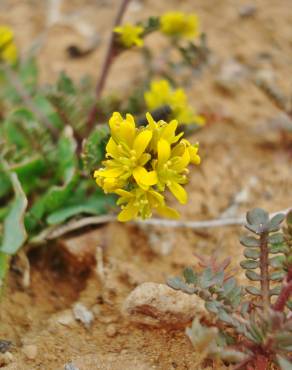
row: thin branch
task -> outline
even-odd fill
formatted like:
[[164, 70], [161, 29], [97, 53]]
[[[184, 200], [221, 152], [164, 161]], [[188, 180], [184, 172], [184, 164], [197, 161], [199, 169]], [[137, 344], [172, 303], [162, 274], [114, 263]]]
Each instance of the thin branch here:
[[260, 235], [260, 264], [261, 282], [260, 280], [263, 303], [263, 307], [265, 313], [267, 316], [270, 305], [269, 282], [269, 264], [268, 257], [269, 259], [268, 244], [268, 234], [269, 233], [265, 232]]
[[274, 310], [277, 311], [283, 311], [286, 305], [286, 304], [292, 295], [292, 280], [284, 281], [281, 291], [273, 307]]
[[13, 86], [17, 92], [19, 96], [23, 101], [23, 102], [35, 115], [40, 121], [48, 130], [51, 134], [54, 139], [57, 139], [59, 134], [58, 135], [58, 130], [54, 127], [47, 117], [42, 113], [32, 99], [32, 98], [25, 88], [20, 80], [13, 70], [8, 66], [8, 65], [4, 64], [1, 66], [9, 78], [10, 81]]
[[[154, 218], [145, 220], [137, 220], [132, 222], [132, 224], [143, 225], [149, 225], [163, 227], [184, 228], [197, 229], [230, 226], [243, 226], [245, 223], [245, 216], [241, 216], [237, 218], [221, 219], [217, 219], [201, 221], [193, 221], [161, 219]], [[86, 217], [78, 220], [73, 220], [64, 225], [52, 227], [45, 230], [31, 241], [32, 244], [37, 244], [42, 243], [48, 240], [52, 240], [75, 230], [92, 225], [99, 225], [111, 222], [116, 222], [116, 215], [112, 214], [107, 215]], [[279, 213], [283, 213], [287, 214], [290, 209], [286, 209], [272, 214], [272, 216]]]
[[[115, 34], [112, 30], [105, 57], [102, 67], [101, 71], [100, 76], [97, 83], [95, 92], [97, 101], [100, 99], [110, 68], [116, 56], [115, 47]], [[124, 14], [130, 1], [131, 0], [122, 0], [119, 8], [113, 25], [113, 29], [118, 26], [121, 22]], [[96, 103], [92, 109], [91, 109], [88, 120], [88, 132], [90, 132], [94, 124], [95, 119], [97, 112], [97, 105]]]

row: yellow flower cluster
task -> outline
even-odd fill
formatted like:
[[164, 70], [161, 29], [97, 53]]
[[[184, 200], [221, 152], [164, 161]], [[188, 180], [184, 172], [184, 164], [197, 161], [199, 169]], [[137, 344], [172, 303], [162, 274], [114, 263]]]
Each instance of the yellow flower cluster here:
[[123, 26], [121, 26], [114, 28], [114, 32], [118, 35], [118, 40], [120, 44], [126, 48], [129, 48], [133, 46], [137, 46], [139, 47], [143, 46], [143, 40], [141, 37], [144, 31], [144, 28], [140, 26], [135, 26], [130, 24], [126, 24]]
[[144, 96], [147, 108], [151, 110], [155, 109], [164, 105], [169, 105], [172, 111], [172, 118], [183, 124], [188, 124], [195, 123], [199, 125], [204, 125], [205, 121], [204, 117], [197, 115], [196, 111], [188, 104], [187, 97], [183, 89], [173, 89], [167, 80], [159, 80], [157, 81], [153, 81], [150, 86], [150, 90], [145, 92]]
[[6, 62], [10, 64], [12, 64], [16, 62], [17, 58], [17, 50], [16, 46], [14, 42], [14, 36], [13, 32], [9, 27], [5, 26], [0, 26], [0, 62]]
[[199, 34], [199, 20], [197, 14], [186, 14], [182, 12], [168, 12], [160, 17], [160, 28], [163, 33], [169, 36], [176, 37], [180, 37], [190, 39], [196, 38]]
[[104, 167], [94, 172], [94, 177], [98, 186], [102, 187], [105, 192], [115, 193], [120, 196], [117, 203], [122, 209], [118, 216], [119, 221], [125, 222], [140, 216], [144, 219], [151, 217], [153, 210], [162, 216], [175, 218], [179, 216], [178, 212], [166, 205], [163, 193], [167, 187], [180, 203], [185, 204], [187, 200], [187, 194], [182, 185], [187, 184], [189, 171], [187, 167], [190, 163], [199, 164], [198, 145], [191, 145], [186, 139], [182, 139], [183, 133], [176, 134], [178, 123], [175, 119], [168, 123], [164, 121], [154, 121], [151, 114], [147, 113], [147, 126], [137, 128], [133, 116], [128, 113], [125, 119], [118, 113], [114, 112], [109, 122], [111, 136], [106, 147], [106, 159], [103, 163]]

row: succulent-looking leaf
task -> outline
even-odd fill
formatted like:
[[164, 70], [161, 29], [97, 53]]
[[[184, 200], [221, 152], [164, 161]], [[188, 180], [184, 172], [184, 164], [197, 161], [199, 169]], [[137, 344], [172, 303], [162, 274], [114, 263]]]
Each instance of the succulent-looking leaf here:
[[292, 362], [291, 362], [287, 359], [281, 356], [277, 356], [277, 359], [280, 366], [281, 370], [292, 370]]
[[222, 321], [228, 324], [231, 324], [232, 325], [234, 321], [232, 316], [227, 313], [224, 309], [220, 309], [218, 314], [218, 318]]
[[269, 258], [269, 265], [274, 268], [282, 268], [284, 263], [286, 259], [285, 256], [281, 255], [276, 256], [271, 258]]
[[259, 267], [259, 262], [254, 260], [245, 260], [240, 262], [240, 266], [245, 269], [255, 269]]
[[260, 245], [260, 241], [254, 237], [250, 236], [241, 236], [240, 239], [240, 243], [246, 247], [259, 247]]
[[279, 228], [280, 225], [284, 220], [286, 216], [285, 214], [278, 214], [273, 217], [272, 218], [269, 223], [269, 230], [272, 231], [275, 229]]
[[268, 238], [268, 242], [272, 244], [279, 244], [284, 242], [284, 237], [282, 233], [277, 233], [270, 235]]
[[251, 280], [254, 281], [259, 281], [261, 280], [261, 276], [257, 273], [253, 271], [249, 270], [248, 269], [245, 273], [246, 277]]
[[206, 301], [205, 303], [205, 307], [209, 312], [214, 313], [218, 313], [218, 308], [220, 307], [220, 303], [219, 302], [211, 301]]
[[260, 251], [259, 249], [249, 248], [244, 250], [244, 256], [247, 258], [255, 260], [259, 259], [260, 255]]
[[271, 273], [269, 277], [270, 280], [275, 281], [282, 281], [286, 274], [284, 271], [278, 271]]
[[184, 269], [183, 274], [186, 281], [186, 283], [190, 284], [194, 284], [196, 285], [198, 281], [198, 275], [193, 271], [194, 270], [190, 267]]
[[24, 216], [27, 206], [28, 202], [17, 176], [15, 173], [11, 173], [10, 176], [15, 195], [15, 197], [13, 201], [10, 209], [4, 221], [3, 230], [4, 228], [2, 244], [0, 247], [0, 251], [7, 254], [11, 255], [15, 254], [25, 241], [27, 237], [27, 233], [24, 224]]
[[279, 295], [281, 291], [281, 286], [277, 286], [272, 289], [270, 289], [270, 293], [269, 291], [270, 296]]
[[253, 295], [257, 296], [261, 296], [261, 291], [257, 288], [253, 286], [248, 286], [245, 288], [247, 292]]
[[286, 248], [285, 244], [270, 244], [268, 248], [269, 252], [269, 253], [273, 254], [284, 253], [287, 251], [287, 246]]
[[248, 211], [246, 216], [247, 222], [251, 225], [257, 225], [257, 226], [265, 224], [269, 222], [269, 214], [264, 210], [260, 208], [255, 208], [250, 211]]

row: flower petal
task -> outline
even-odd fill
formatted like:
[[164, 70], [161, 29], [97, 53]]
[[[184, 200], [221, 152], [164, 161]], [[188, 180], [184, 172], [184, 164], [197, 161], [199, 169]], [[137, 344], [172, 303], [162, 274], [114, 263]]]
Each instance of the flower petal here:
[[121, 155], [120, 150], [119, 152], [118, 146], [113, 139], [114, 138], [110, 138], [107, 145], [106, 146], [106, 150], [107, 154], [108, 154], [113, 158], [118, 159]]
[[180, 216], [180, 214], [174, 209], [170, 207], [166, 206], [161, 206], [157, 208], [156, 209], [157, 213], [161, 216], [173, 219], [178, 219]]
[[146, 172], [148, 171], [143, 167], [138, 167], [133, 170], [133, 176], [138, 185], [143, 189], [146, 190], [150, 187], [149, 186], [153, 185], [157, 183], [157, 175], [155, 171]]
[[136, 206], [134, 206], [133, 201], [123, 208], [123, 210], [119, 213], [118, 217], [118, 220], [121, 222], [126, 222], [136, 218], [138, 214], [139, 210], [140, 209]]
[[152, 137], [152, 132], [149, 130], [144, 130], [137, 135], [134, 141], [133, 148], [136, 152], [138, 159], [143, 154], [149, 143]]
[[124, 169], [120, 167], [121, 168], [115, 168], [105, 169], [107, 170], [101, 169], [99, 170], [94, 172], [94, 177], [100, 176], [101, 177], [117, 177], [121, 175], [124, 171]]
[[158, 165], [159, 167], [166, 163], [168, 160], [170, 156], [171, 152], [170, 144], [164, 139], [160, 139], [158, 142], [158, 149], [157, 147], [158, 153]]
[[186, 192], [184, 188], [179, 184], [175, 182], [170, 182], [172, 183], [168, 184], [167, 185], [169, 189], [176, 198], [181, 204], [186, 204], [187, 200], [188, 197]]

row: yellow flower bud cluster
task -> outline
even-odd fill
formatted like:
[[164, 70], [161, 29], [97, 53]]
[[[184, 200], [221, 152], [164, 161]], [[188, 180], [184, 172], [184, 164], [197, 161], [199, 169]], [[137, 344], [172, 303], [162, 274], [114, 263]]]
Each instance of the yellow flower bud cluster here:
[[96, 183], [107, 193], [114, 193], [120, 196], [117, 203], [122, 209], [118, 216], [118, 220], [123, 222], [140, 217], [144, 219], [152, 216], [153, 210], [162, 216], [175, 218], [179, 216], [178, 212], [166, 205], [164, 193], [167, 188], [181, 204], [185, 204], [187, 200], [187, 194], [183, 186], [188, 182], [188, 164], [200, 164], [200, 159], [198, 152], [198, 144], [192, 146], [187, 140], [182, 138], [183, 133], [176, 134], [178, 123], [175, 119], [168, 123], [164, 121], [154, 121], [150, 113], [146, 115], [148, 123], [145, 127], [136, 127], [135, 121], [132, 115], [127, 114], [125, 120], [119, 113], [114, 112], [109, 122], [111, 136], [106, 146], [106, 159], [103, 163], [103, 167], [93, 172]]
[[[167, 36], [178, 39], [179, 38], [190, 39], [188, 40], [195, 39], [199, 34], [199, 18], [195, 13], [191, 14], [186, 14], [182, 12], [167, 12], [159, 18], [159, 25], [158, 29]], [[145, 30], [142, 25], [134, 25], [127, 23], [126, 25], [120, 26], [114, 28], [114, 32], [117, 36], [117, 39], [120, 45], [126, 48], [129, 48], [135, 46], [141, 47], [144, 43], [143, 38]]]
[[182, 88], [174, 89], [172, 88], [167, 80], [158, 80], [156, 81], [152, 81], [149, 90], [145, 92], [144, 96], [147, 108], [148, 110], [153, 110], [164, 105], [168, 105], [171, 109], [172, 113], [172, 118], [177, 120], [180, 124], [192, 124], [194, 123], [201, 126], [205, 124], [205, 120], [204, 117], [197, 114], [194, 108], [189, 105], [185, 92]]
[[14, 36], [13, 32], [9, 27], [5, 26], [0, 26], [0, 62], [5, 62], [11, 64], [15, 63], [17, 60], [17, 50], [16, 46], [14, 42]]

